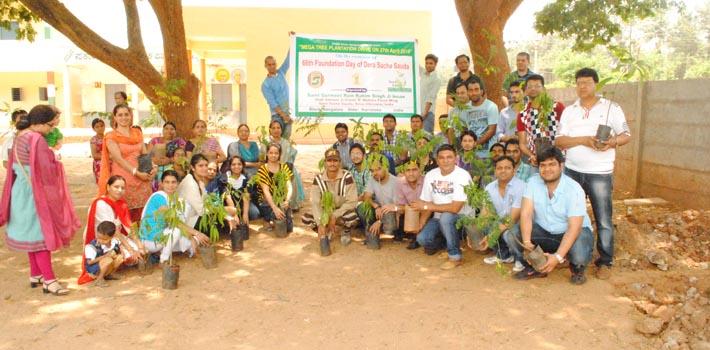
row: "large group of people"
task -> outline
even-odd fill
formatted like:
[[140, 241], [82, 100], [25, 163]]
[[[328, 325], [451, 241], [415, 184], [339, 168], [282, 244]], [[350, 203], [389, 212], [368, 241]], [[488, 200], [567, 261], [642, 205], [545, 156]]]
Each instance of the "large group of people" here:
[[[464, 254], [479, 253], [486, 264], [511, 264], [516, 280], [543, 277], [568, 260], [573, 284], [583, 284], [592, 258], [596, 230], [596, 277], [609, 278], [614, 255], [611, 198], [615, 149], [630, 141], [630, 132], [620, 106], [595, 94], [599, 78], [595, 70], [585, 67], [576, 73], [577, 102], [566, 107], [557, 101], [547, 101], [543, 77], [528, 70], [529, 54], [517, 55], [517, 69], [508, 75], [504, 85], [508, 106], [501, 110], [487, 96], [483, 81], [469, 70], [470, 57], [462, 55], [455, 59], [458, 72], [445, 84], [450, 111], [438, 117], [439, 133], [434, 134], [436, 96], [442, 83], [436, 70], [438, 57], [428, 54], [422, 72], [422, 114], [410, 117], [410, 131], [397, 127], [397, 118], [389, 113], [361, 140], [350, 138], [348, 124], [338, 123], [335, 127], [336, 142], [324, 150], [321, 172], [315, 175], [307, 201], [296, 159], [297, 151], [290, 137], [292, 118], [287, 109], [289, 92], [285, 86], [288, 57], [279, 69], [271, 55], [264, 60], [267, 73], [262, 89], [272, 115], [267, 137], [257, 142], [250, 140], [250, 128], [246, 123], [237, 127], [238, 140], [228, 146], [225, 154], [217, 139], [207, 133], [207, 123], [198, 119], [192, 126], [192, 138], [178, 137], [174, 122], [164, 123], [161, 135], [145, 142], [141, 128], [134, 124], [133, 112], [124, 101], [113, 108], [110, 132], [101, 118], [91, 122], [96, 135], [91, 138], [92, 169], [98, 188], [97, 198], [91, 203], [84, 233], [81, 284], [91, 282], [104, 287], [108, 280], [119, 279], [118, 269], [150, 261], [165, 263], [173, 253], [197, 254], [197, 246], [210, 244], [210, 234], [204, 230], [207, 201], [216, 193], [227, 213], [218, 231], [226, 235], [257, 219], [263, 219], [265, 230], [274, 230], [277, 222], [285, 222], [286, 234], [293, 232], [295, 212], [302, 212], [303, 223], [318, 236], [321, 256], [332, 255], [331, 242], [336, 237], [346, 246], [359, 236], [368, 249], [379, 249], [384, 239], [401, 242], [411, 251], [421, 247], [428, 256], [444, 250], [448, 258], [440, 268], [452, 269], [463, 264]], [[16, 131], [1, 149], [7, 177], [0, 205], [0, 224], [7, 225], [7, 247], [29, 253], [31, 286], [59, 296], [69, 292], [54, 276], [50, 253], [67, 245], [80, 224], [76, 218], [58, 154], [56, 128], [61, 112], [54, 106], [38, 105], [29, 112], [12, 113]], [[495, 216], [495, 231], [462, 224], [461, 217]], [[471, 204], [475, 189], [482, 190], [496, 213]], [[596, 137], [599, 124], [611, 127], [611, 137], [600, 139]], [[585, 206], [589, 198], [597, 227], [592, 225]], [[530, 256], [541, 250], [545, 264], [535, 264]], [[493, 245], [488, 235], [497, 230], [501, 235]], [[402, 140], [409, 140], [410, 149], [402, 149]]]

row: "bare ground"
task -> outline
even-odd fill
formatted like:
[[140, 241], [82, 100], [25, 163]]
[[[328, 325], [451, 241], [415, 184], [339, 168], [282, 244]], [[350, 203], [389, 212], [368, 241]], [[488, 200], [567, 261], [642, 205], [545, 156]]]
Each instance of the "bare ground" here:
[[[181, 268], [178, 290], [161, 290], [161, 272], [142, 277], [134, 270], [125, 271], [122, 279], [103, 289], [76, 285], [81, 259], [81, 235], [78, 231], [71, 247], [54, 255], [54, 269], [73, 292], [63, 297], [44, 295], [40, 289], [29, 289], [27, 255], [10, 251], [0, 242], [0, 349], [79, 348], [105, 349], [130, 346], [145, 348], [191, 348], [204, 346], [214, 349], [336, 348], [341, 349], [421, 348], [638, 349], [656, 349], [667, 343], [668, 331], [681, 328], [687, 339], [676, 348], [699, 348], [707, 338], [707, 326], [695, 331], [682, 327], [682, 305], [678, 307], [679, 316], [663, 323], [661, 331], [644, 337], [636, 328], [649, 317], [638, 307], [643, 300], [660, 303], [663, 295], [684, 295], [692, 283], [696, 288], [696, 301], [708, 296], [708, 269], [697, 261], [692, 264], [682, 259], [673, 259], [667, 272], [656, 271], [655, 265], [646, 263], [639, 247], [648, 248], [642, 225], [636, 225], [633, 239], [624, 236], [628, 230], [620, 228], [616, 240], [623, 259], [609, 281], [601, 281], [589, 274], [589, 282], [581, 287], [568, 284], [569, 270], [560, 268], [548, 278], [520, 283], [482, 263], [482, 256], [465, 251], [465, 265], [449, 272], [437, 268], [446, 259], [443, 255], [430, 257], [386, 240], [380, 251], [371, 251], [356, 242], [344, 248], [335, 242], [333, 256], [320, 258], [314, 233], [304, 230], [298, 217], [294, 234], [283, 240], [258, 232], [261, 222], [252, 223], [252, 234], [243, 252], [231, 253], [227, 240], [219, 243], [219, 267], [206, 271], [198, 259], [178, 258]], [[78, 214], [85, 220], [87, 208], [96, 191], [89, 159], [68, 158], [64, 161]], [[302, 147], [298, 163], [308, 184], [322, 148]], [[616, 225], [626, 225], [630, 222], [617, 202]], [[655, 302], [640, 283], [654, 288]], [[697, 235], [707, 240], [707, 225]], [[707, 303], [691, 311], [708, 311]], [[688, 302], [684, 296], [670, 305]], [[707, 254], [692, 257], [707, 261]]]

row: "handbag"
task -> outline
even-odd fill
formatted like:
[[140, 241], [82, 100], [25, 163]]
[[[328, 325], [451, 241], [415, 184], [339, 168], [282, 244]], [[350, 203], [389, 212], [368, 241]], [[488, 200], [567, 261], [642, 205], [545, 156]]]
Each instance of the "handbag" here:
[[153, 167], [152, 156], [151, 154], [143, 154], [138, 157], [138, 165], [137, 170], [144, 173], [150, 173]]

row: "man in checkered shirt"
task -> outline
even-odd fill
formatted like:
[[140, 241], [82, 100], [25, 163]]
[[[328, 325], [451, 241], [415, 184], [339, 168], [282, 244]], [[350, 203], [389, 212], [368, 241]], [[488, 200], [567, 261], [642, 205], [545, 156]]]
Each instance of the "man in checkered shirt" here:
[[529, 101], [525, 107], [517, 116], [517, 132], [521, 151], [531, 165], [537, 166], [535, 140], [545, 137], [549, 139], [554, 145], [554, 140], [558, 132], [560, 118], [564, 109], [564, 105], [562, 103], [555, 101], [552, 110], [544, 119], [539, 117], [540, 111], [540, 106], [533, 106], [533, 100], [545, 91], [544, 84], [544, 79], [541, 75], [533, 74], [526, 79], [525, 84], [525, 93]]

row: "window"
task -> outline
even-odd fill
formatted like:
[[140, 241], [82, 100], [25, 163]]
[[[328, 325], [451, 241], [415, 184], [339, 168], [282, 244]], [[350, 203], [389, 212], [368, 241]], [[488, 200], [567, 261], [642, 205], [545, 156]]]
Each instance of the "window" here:
[[20, 88], [11, 88], [12, 101], [22, 101], [22, 89]]
[[16, 31], [19, 27], [17, 22], [14, 21], [10, 23], [10, 28], [9, 30], [5, 28], [1, 27], [0, 28], [0, 40], [17, 40], [17, 35]]
[[39, 87], [39, 100], [42, 101], [48, 101], [48, 94], [47, 87]]

